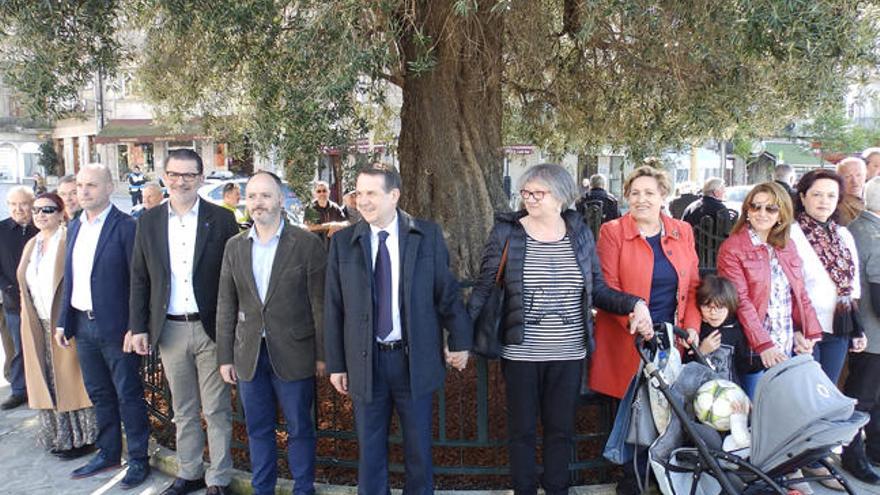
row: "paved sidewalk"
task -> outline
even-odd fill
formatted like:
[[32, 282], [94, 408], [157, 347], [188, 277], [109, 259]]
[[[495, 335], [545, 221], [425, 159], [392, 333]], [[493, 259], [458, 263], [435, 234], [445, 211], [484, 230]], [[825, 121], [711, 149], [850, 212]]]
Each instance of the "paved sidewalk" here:
[[[124, 490], [118, 485], [124, 475], [124, 470], [113, 471], [82, 480], [70, 480], [71, 471], [88, 461], [89, 456], [79, 459], [63, 461], [50, 454], [37, 444], [36, 437], [39, 426], [38, 413], [23, 406], [11, 411], [0, 411], [0, 470], [2, 477], [0, 484], [0, 493], [7, 495], [42, 494], [79, 494], [108, 495], [116, 494], [137, 495], [152, 495], [160, 493], [172, 479], [154, 468], [150, 477], [144, 484], [132, 490]], [[9, 394], [9, 386], [2, 386], [0, 390], [0, 398], [5, 399]]]

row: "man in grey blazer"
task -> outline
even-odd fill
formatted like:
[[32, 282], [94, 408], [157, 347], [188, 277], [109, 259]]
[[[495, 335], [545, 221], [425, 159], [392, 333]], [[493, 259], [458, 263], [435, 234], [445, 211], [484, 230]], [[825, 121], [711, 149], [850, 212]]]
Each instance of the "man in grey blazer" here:
[[246, 187], [246, 206], [254, 226], [229, 240], [226, 248], [220, 276], [217, 327], [218, 358], [222, 377], [229, 384], [237, 384], [244, 408], [253, 475], [252, 486], [257, 495], [275, 493], [277, 450], [275, 426], [279, 404], [286, 419], [288, 435], [288, 463], [295, 482], [294, 494], [314, 494], [314, 480], [316, 436], [311, 413], [314, 401], [315, 373], [323, 374], [322, 342], [325, 254], [322, 241], [315, 235], [288, 224], [282, 219], [283, 197], [281, 180], [272, 173], [261, 171], [252, 176]]
[[[178, 149], [170, 152], [165, 162], [165, 176], [170, 192], [169, 201], [145, 212], [138, 221], [131, 264], [130, 328], [132, 334], [126, 343], [127, 349], [146, 355], [149, 344], [157, 346], [171, 391], [176, 432], [177, 452], [180, 468], [176, 480], [160, 495], [182, 495], [208, 486], [208, 495], [225, 493], [232, 476], [231, 440], [232, 436], [232, 412], [230, 391], [219, 375], [214, 338], [219, 273], [226, 241], [240, 231], [232, 213], [221, 207], [199, 199], [197, 191], [202, 181], [203, 167], [200, 156], [192, 150]], [[211, 465], [206, 469], [203, 460], [205, 433], [202, 428], [202, 414], [207, 424], [207, 436]]]

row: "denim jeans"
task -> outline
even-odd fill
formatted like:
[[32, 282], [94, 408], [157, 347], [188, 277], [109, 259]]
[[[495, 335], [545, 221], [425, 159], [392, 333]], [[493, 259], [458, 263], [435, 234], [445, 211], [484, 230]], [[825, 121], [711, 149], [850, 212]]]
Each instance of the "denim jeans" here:
[[22, 396], [26, 395], [26, 390], [24, 366], [22, 353], [21, 332], [21, 319], [19, 314], [4, 311], [7, 327], [14, 343], [14, 353], [11, 357], [10, 372], [11, 395]]
[[108, 339], [102, 336], [95, 321], [87, 318], [84, 313], [77, 312], [78, 321], [76, 343], [85, 386], [94, 407], [98, 426], [96, 445], [108, 460], [117, 461], [121, 458], [122, 430], [120, 423], [124, 423], [130, 461], [147, 461], [149, 425], [142, 381], [139, 374], [140, 356], [123, 352], [121, 333], [119, 339]]

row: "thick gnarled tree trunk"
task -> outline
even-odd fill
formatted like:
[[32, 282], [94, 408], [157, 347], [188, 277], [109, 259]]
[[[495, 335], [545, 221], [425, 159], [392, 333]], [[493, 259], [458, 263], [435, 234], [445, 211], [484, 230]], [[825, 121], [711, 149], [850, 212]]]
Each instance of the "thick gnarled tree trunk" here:
[[[502, 15], [488, 11], [493, 2], [480, 2], [480, 11], [463, 16], [451, 12], [452, 0], [424, 0], [417, 3], [414, 24], [420, 27], [423, 34], [431, 37], [435, 67], [419, 75], [407, 74], [403, 87], [399, 152], [403, 182], [402, 207], [414, 215], [433, 219], [443, 226], [454, 270], [463, 279], [471, 279], [477, 274], [483, 244], [491, 227], [494, 210], [507, 207], [502, 187], [503, 156], [501, 130], [502, 116], [501, 71]], [[406, 61], [415, 60], [422, 52], [413, 32], [407, 32], [401, 41]]]

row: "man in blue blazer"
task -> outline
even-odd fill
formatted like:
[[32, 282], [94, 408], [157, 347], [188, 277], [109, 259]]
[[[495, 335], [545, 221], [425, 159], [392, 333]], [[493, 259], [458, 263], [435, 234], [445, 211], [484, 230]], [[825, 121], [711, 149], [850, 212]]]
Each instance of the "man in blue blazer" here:
[[84, 213], [70, 223], [67, 241], [63, 296], [56, 339], [59, 345], [66, 347], [75, 338], [85, 385], [95, 409], [98, 426], [97, 453], [87, 464], [73, 471], [73, 479], [83, 478], [120, 467], [122, 441], [120, 420], [125, 424], [128, 452], [128, 469], [120, 485], [125, 488], [132, 488], [142, 483], [150, 473], [147, 451], [149, 426], [142, 382], [138, 371], [141, 358], [123, 352], [123, 341], [128, 325], [129, 272], [136, 227], [135, 221], [110, 203], [114, 185], [109, 169], [97, 164], [83, 166], [77, 177], [77, 196]]
[[[388, 428], [392, 411], [396, 409], [402, 427], [406, 469], [405, 494], [433, 493], [431, 453], [431, 422], [433, 393], [444, 384], [446, 362], [460, 370], [465, 367], [472, 342], [472, 325], [461, 300], [458, 284], [448, 267], [448, 253], [441, 229], [434, 223], [416, 219], [397, 208], [400, 192], [400, 176], [392, 167], [373, 165], [360, 171], [357, 178], [357, 206], [364, 220], [333, 234], [327, 265], [325, 288], [325, 347], [326, 367], [336, 391], [352, 397], [359, 444], [359, 493], [372, 495], [389, 493], [387, 461]], [[443, 326], [448, 330], [448, 350], [444, 351]]]

